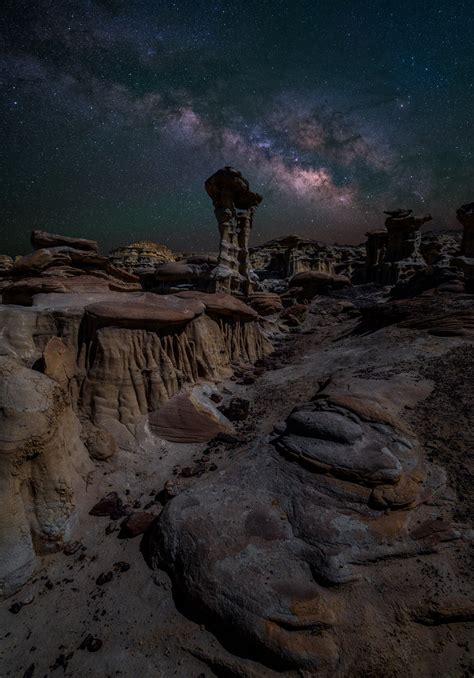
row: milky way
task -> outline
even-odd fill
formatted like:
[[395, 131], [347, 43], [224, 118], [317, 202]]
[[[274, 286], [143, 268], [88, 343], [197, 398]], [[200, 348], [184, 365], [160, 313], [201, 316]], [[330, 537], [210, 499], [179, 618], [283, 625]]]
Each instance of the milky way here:
[[382, 222], [384, 208], [407, 207], [433, 214], [435, 227], [454, 227], [456, 206], [473, 200], [474, 12], [470, 2], [345, 0], [245, 1], [120, 2], [8, 1], [3, 21], [1, 58], [4, 152], [0, 254], [27, 251], [29, 230], [39, 228], [97, 238], [105, 250], [136, 239], [152, 239], [185, 251], [216, 249], [216, 230], [211, 204], [203, 189], [204, 180], [225, 163], [240, 169], [265, 198], [256, 215], [253, 242], [296, 232], [325, 241], [360, 242], [366, 229]]

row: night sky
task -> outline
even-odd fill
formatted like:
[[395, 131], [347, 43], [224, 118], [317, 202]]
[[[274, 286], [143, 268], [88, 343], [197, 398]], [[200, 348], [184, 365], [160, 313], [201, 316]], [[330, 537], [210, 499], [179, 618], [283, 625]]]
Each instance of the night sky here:
[[240, 169], [265, 199], [256, 214], [252, 242], [257, 243], [283, 234], [298, 233], [328, 242], [362, 242], [366, 228], [384, 224], [382, 210], [405, 206], [435, 216], [430, 227], [454, 227], [456, 207], [474, 200], [474, 12], [472, 0], [406, 0], [247, 0], [109, 1], [19, 0], [3, 4], [0, 68], [2, 85], [2, 185], [0, 229], [0, 254], [29, 252], [29, 231], [36, 228], [98, 239], [103, 250], [140, 239], [151, 239], [184, 251], [217, 250], [217, 226], [202, 182], [225, 163]]

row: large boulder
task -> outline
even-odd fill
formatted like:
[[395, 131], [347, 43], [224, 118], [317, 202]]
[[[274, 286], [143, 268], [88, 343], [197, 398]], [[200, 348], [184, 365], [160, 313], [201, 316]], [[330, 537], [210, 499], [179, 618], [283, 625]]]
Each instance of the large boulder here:
[[269, 292], [253, 292], [248, 298], [248, 303], [259, 315], [264, 316], [272, 315], [280, 312], [283, 308], [280, 296], [278, 294]]
[[177, 293], [176, 296], [183, 299], [194, 299], [200, 301], [205, 305], [207, 313], [213, 315], [236, 319], [244, 322], [258, 319], [258, 313], [252, 308], [236, 297], [222, 292], [216, 293], [206, 293], [190, 290]]
[[181, 443], [207, 442], [221, 433], [231, 434], [235, 431], [229, 420], [201, 393], [195, 389], [194, 391], [177, 394], [155, 412], [150, 413], [149, 418], [150, 428], [155, 435], [165, 440]]
[[[370, 637], [370, 652], [386, 654], [386, 636], [399, 628], [402, 601], [408, 615], [420, 602], [413, 579], [422, 577], [418, 556], [448, 548], [462, 535], [450, 522], [452, 502], [443, 499], [445, 474], [433, 465], [421, 462], [416, 439], [402, 427], [401, 409], [426, 391], [414, 382], [396, 380], [382, 383], [352, 379], [345, 383], [335, 383], [290, 415], [275, 447], [262, 440], [215, 477], [206, 477], [167, 503], [149, 538], [150, 562], [167, 570], [182, 608], [213, 630], [223, 644], [240, 656], [254, 659], [277, 671], [317, 672], [323, 676], [350, 675]], [[404, 660], [404, 651], [391, 644], [388, 662]], [[354, 620], [364, 623], [364, 635]], [[399, 576], [400, 561], [405, 575]]]

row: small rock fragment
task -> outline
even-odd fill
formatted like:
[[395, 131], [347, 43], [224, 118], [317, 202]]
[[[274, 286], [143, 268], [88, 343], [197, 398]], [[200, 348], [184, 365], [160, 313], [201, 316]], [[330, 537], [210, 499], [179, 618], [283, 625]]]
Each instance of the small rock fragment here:
[[101, 573], [96, 580], [96, 584], [100, 586], [101, 586], [109, 582], [113, 579], [113, 573], [114, 572], [110, 571], [109, 572]]
[[239, 397], [233, 397], [230, 401], [228, 406], [220, 409], [226, 417], [232, 421], [243, 421], [248, 417], [250, 409], [250, 401], [247, 399]]
[[156, 519], [157, 515], [147, 512], [134, 512], [122, 523], [119, 538], [132, 538], [144, 533], [148, 529], [152, 522]]
[[77, 541], [73, 541], [65, 545], [63, 549], [63, 553], [68, 556], [73, 555], [80, 550], [82, 546], [81, 542]]
[[95, 652], [99, 650], [102, 646], [102, 641], [91, 634], [88, 634], [84, 640], [79, 647], [79, 649], [85, 649], [91, 652]]
[[89, 515], [102, 517], [111, 516], [116, 513], [119, 512], [122, 506], [122, 501], [116, 492], [111, 492], [98, 501], [89, 512]]

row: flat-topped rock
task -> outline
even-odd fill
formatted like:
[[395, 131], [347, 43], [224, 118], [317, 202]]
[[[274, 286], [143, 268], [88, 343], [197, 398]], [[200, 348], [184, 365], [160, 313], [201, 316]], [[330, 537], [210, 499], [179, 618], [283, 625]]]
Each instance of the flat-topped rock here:
[[40, 277], [31, 277], [15, 281], [3, 289], [3, 304], [15, 304], [29, 306], [33, 304], [35, 295], [43, 294], [83, 294], [87, 295], [94, 294], [103, 294], [108, 291], [119, 292], [136, 292], [142, 289], [138, 283], [128, 283], [109, 276], [100, 277], [90, 274], [79, 275], [72, 277], [61, 276], [57, 274]]
[[207, 311], [213, 314], [230, 317], [244, 321], [250, 321], [258, 319], [258, 313], [253, 309], [239, 299], [231, 295], [222, 292], [214, 293], [205, 293], [192, 290], [177, 293], [175, 296], [184, 299], [194, 299], [202, 302], [205, 306]]
[[58, 246], [47, 248], [39, 249], [18, 259], [13, 265], [11, 269], [11, 275], [23, 275], [30, 272], [36, 273], [52, 267], [67, 266], [93, 268], [103, 270], [107, 270], [110, 265], [108, 258], [100, 255], [92, 251], [81, 250], [68, 246]]
[[94, 252], [98, 252], [98, 243], [93, 240], [64, 236], [59, 234], [55, 234], [40, 230], [34, 230], [31, 234], [31, 243], [35, 250], [36, 249], [55, 247], [66, 246], [80, 250]]
[[186, 324], [204, 312], [206, 306], [197, 299], [191, 298], [184, 299], [174, 295], [157, 295], [147, 292], [131, 296], [127, 300], [110, 302], [104, 301], [91, 304], [86, 307], [86, 315], [101, 326], [113, 326], [132, 329], [157, 329], [169, 326]]
[[315, 271], [304, 271], [293, 276], [290, 282], [292, 286], [311, 285], [318, 289], [325, 289], [329, 287], [333, 289], [341, 288], [350, 284], [350, 280], [345, 276]]
[[164, 263], [156, 267], [154, 274], [155, 280], [172, 281], [176, 281], [184, 279], [192, 278], [200, 274], [200, 269], [186, 262], [172, 262], [168, 263]]

